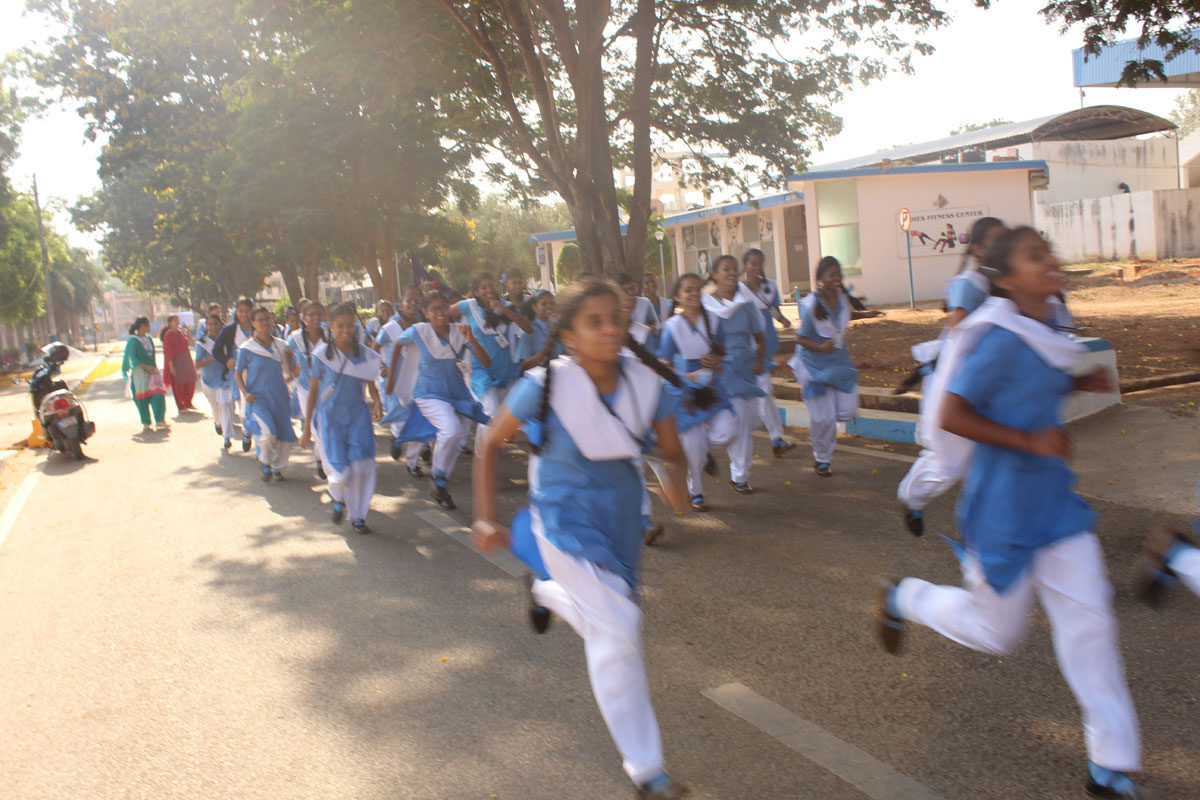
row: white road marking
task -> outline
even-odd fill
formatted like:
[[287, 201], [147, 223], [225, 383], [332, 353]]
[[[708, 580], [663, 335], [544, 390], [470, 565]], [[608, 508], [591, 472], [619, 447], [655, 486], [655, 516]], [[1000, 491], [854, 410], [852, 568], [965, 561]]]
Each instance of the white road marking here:
[[530, 570], [508, 550], [501, 550], [494, 554], [487, 554], [476, 548], [470, 541], [470, 530], [462, 526], [458, 522], [441, 511], [433, 510], [425, 510], [414, 512], [418, 517], [452, 538], [514, 577], [522, 577]]
[[703, 690], [702, 695], [776, 739], [851, 785], [873, 800], [943, 800], [942, 796], [881, 762], [859, 748], [844, 741], [739, 683], [729, 683], [716, 688]]
[[0, 546], [2, 546], [7, 536], [16, 523], [18, 517], [42, 472], [35, 468], [25, 477], [9, 503], [0, 516]]

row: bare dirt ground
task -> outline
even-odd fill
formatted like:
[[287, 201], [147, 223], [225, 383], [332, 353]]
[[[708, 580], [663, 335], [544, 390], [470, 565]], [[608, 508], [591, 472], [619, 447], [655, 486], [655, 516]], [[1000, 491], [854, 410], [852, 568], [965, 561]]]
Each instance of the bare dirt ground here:
[[[1200, 260], [1075, 265], [1068, 268], [1068, 303], [1082, 335], [1104, 338], [1116, 349], [1120, 379], [1127, 392], [1137, 380], [1191, 371], [1200, 373]], [[926, 303], [914, 310], [903, 307], [882, 307], [884, 317], [853, 323], [847, 337], [864, 386], [895, 387], [914, 366], [910, 351], [911, 345], [937, 337], [945, 317], [938, 303]], [[1178, 414], [1194, 416], [1200, 406], [1200, 382], [1195, 384], [1125, 394], [1126, 402], [1157, 406]]]

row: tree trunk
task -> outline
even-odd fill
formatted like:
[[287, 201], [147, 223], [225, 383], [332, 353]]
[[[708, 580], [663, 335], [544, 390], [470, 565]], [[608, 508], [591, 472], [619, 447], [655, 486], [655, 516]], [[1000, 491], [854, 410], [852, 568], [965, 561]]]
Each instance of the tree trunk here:
[[625, 270], [637, 277], [642, 273], [652, 192], [653, 169], [651, 152], [650, 111], [651, 88], [655, 77], [654, 39], [657, 24], [654, 0], [638, 0], [637, 11], [632, 21], [636, 39], [634, 81], [630, 112], [630, 120], [633, 126], [633, 157], [634, 187], [625, 242]]
[[305, 297], [315, 301], [321, 301], [320, 274], [320, 258], [314, 253], [308, 253], [302, 259], [301, 266], [304, 281]]
[[281, 259], [279, 266], [279, 270], [282, 276], [290, 303], [294, 305], [298, 302], [299, 298], [303, 296], [299, 275], [296, 264], [289, 259]]

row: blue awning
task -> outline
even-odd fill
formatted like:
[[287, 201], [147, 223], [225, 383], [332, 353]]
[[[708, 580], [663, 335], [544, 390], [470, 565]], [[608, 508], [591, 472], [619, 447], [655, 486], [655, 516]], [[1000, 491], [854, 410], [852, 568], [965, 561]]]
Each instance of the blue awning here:
[[885, 175], [899, 175], [933, 173], [982, 172], [1017, 170], [1040, 170], [1048, 175], [1049, 170], [1047, 162], [1043, 160], [1016, 160], [973, 163], [954, 163], [942, 164], [938, 163], [888, 166], [848, 169], [820, 169], [789, 177], [788, 182], [830, 180]]

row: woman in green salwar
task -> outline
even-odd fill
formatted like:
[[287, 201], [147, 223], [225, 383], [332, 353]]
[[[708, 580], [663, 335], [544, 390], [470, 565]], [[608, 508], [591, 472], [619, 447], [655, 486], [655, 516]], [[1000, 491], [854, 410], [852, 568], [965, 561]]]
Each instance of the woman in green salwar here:
[[140, 415], [144, 432], [152, 431], [151, 422], [151, 412], [159, 430], [170, 429], [165, 420], [165, 387], [156, 364], [153, 340], [149, 335], [150, 325], [148, 318], [143, 316], [136, 319], [129, 329], [130, 335], [125, 347], [122, 373], [129, 383], [129, 388]]

